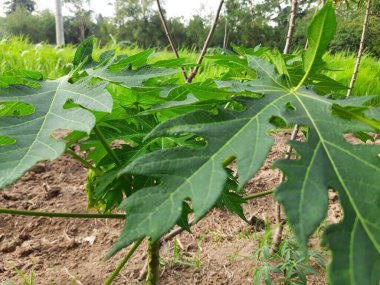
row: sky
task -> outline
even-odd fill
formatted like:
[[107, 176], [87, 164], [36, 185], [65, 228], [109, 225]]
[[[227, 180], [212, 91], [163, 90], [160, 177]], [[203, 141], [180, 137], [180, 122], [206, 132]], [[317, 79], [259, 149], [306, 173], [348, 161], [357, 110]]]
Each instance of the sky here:
[[[199, 14], [202, 10], [202, 14], [208, 14], [214, 10], [215, 12], [220, 0], [165, 0], [162, 6], [167, 11], [168, 17], [183, 17], [186, 19], [190, 19], [193, 14]], [[112, 16], [114, 13], [113, 0], [91, 0], [91, 9], [97, 14], [101, 13], [104, 16]], [[34, 0], [37, 4], [37, 10], [51, 9], [54, 13], [55, 7], [55, 0]], [[3, 5], [6, 0], [0, 0], [0, 15], [4, 15]], [[69, 10], [64, 8], [62, 13], [65, 15], [69, 14]]]

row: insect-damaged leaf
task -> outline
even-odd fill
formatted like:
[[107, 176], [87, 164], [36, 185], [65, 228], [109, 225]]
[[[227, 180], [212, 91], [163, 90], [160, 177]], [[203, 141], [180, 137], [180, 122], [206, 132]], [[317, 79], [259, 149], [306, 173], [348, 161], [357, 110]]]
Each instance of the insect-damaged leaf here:
[[[41, 88], [32, 88], [27, 86], [13, 85], [0, 90], [0, 102], [21, 102], [30, 105], [34, 110], [32, 114], [16, 116], [5, 116], [0, 118], [0, 136], [5, 136], [14, 139], [16, 143], [0, 146], [0, 189], [18, 179], [27, 170], [39, 161], [58, 158], [64, 151], [66, 144], [61, 140], [55, 139], [53, 135], [54, 131], [61, 129], [90, 132], [95, 123], [95, 118], [87, 109], [106, 112], [110, 112], [112, 108], [112, 99], [105, 89], [107, 83], [90, 83], [91, 78], [86, 78], [74, 84], [67, 82], [70, 77], [66, 76], [56, 80], [40, 82]], [[64, 105], [69, 100], [85, 108], [77, 107], [64, 109]]]
[[[337, 236], [342, 234], [336, 230], [328, 230], [327, 238], [330, 242], [334, 258], [330, 273], [335, 284], [355, 284], [354, 278], [344, 278], [346, 272], [336, 268], [342, 263], [340, 259], [346, 259], [349, 273], [365, 278], [358, 270], [358, 264], [366, 264], [366, 255], [370, 256], [374, 265], [380, 263], [380, 211], [379, 207], [380, 195], [380, 166], [379, 159], [380, 147], [376, 145], [352, 145], [344, 139], [344, 134], [372, 130], [371, 125], [354, 117], [350, 121], [335, 115], [332, 110], [335, 105], [361, 106], [369, 99], [335, 100], [317, 95], [314, 91], [301, 87], [293, 89], [287, 81], [275, 73], [272, 65], [256, 57], [248, 56], [248, 65], [257, 72], [257, 79], [242, 83], [234, 81], [220, 82], [218, 86], [229, 87], [235, 91], [247, 90], [264, 95], [259, 99], [236, 99], [247, 108], [244, 112], [234, 112], [221, 108], [216, 116], [204, 111], [191, 113], [163, 123], [154, 130], [150, 137], [173, 135], [184, 133], [194, 133], [204, 138], [208, 145], [202, 149], [177, 148], [153, 153], [134, 161], [122, 173], [127, 173], [146, 175], [159, 179], [160, 185], [143, 189], [134, 194], [120, 206], [127, 211], [126, 225], [111, 254], [135, 240], [144, 236], [149, 236], [156, 240], [173, 226], [182, 214], [182, 204], [185, 199], [191, 199], [196, 220], [200, 219], [215, 203], [221, 194], [227, 177], [223, 167], [224, 158], [231, 156], [236, 157], [239, 175], [242, 185], [258, 171], [274, 141], [266, 134], [274, 128], [270, 123], [271, 116], [277, 116], [286, 120], [288, 124], [297, 124], [309, 127], [306, 142], [292, 142], [300, 157], [296, 161], [283, 160], [276, 163], [285, 173], [288, 179], [276, 190], [276, 197], [283, 204], [289, 222], [299, 240], [305, 244], [310, 236], [324, 219], [327, 208], [329, 187], [336, 190], [346, 199], [342, 199], [343, 208], [352, 209], [341, 226], [348, 230], [346, 238], [358, 238], [351, 242], [347, 241], [344, 246], [337, 244]], [[379, 279], [374, 266], [370, 265], [365, 284], [375, 284]], [[316, 55], [309, 63], [308, 69], [313, 71], [314, 65], [320, 64]], [[380, 112], [371, 110], [371, 120], [380, 120]], [[353, 252], [349, 245], [353, 243], [362, 250]], [[331, 13], [323, 9], [321, 13]], [[308, 76], [307, 70], [304, 76]], [[353, 253], [356, 259], [352, 259]]]

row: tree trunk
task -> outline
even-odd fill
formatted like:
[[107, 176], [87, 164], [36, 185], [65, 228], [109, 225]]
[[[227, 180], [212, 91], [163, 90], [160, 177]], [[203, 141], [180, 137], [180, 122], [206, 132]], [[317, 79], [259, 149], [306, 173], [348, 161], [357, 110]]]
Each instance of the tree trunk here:
[[63, 17], [62, 14], [62, 4], [61, 0], [56, 0], [56, 12], [55, 16], [56, 28], [56, 42], [57, 46], [61, 46], [65, 44], [64, 35]]
[[367, 0], [367, 2], [364, 20], [359, 49], [357, 55], [355, 67], [352, 76], [347, 93], [347, 97], [351, 96], [355, 83], [359, 69], [360, 64], [362, 55], [364, 50], [365, 37], [368, 25], [368, 21], [370, 12], [370, 0]]

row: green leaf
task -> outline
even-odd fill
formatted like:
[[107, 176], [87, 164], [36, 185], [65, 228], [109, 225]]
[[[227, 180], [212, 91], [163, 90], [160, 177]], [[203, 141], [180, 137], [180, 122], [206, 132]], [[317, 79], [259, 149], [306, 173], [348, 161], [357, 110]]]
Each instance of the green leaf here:
[[335, 34], [336, 24], [336, 20], [334, 10], [332, 5], [332, 1], [329, 0], [316, 15], [313, 19], [307, 31], [307, 35], [309, 46], [305, 53], [304, 51], [303, 58], [303, 65], [305, 74], [303, 78], [299, 84], [298, 84], [297, 88], [301, 87], [306, 79], [321, 67], [323, 64], [322, 56], [323, 56], [326, 50], [327, 46], [329, 42]]
[[124, 58], [113, 64], [109, 66], [109, 71], [114, 72], [121, 71], [131, 66], [135, 68], [145, 65], [148, 59], [154, 51], [154, 49], [148, 49], [134, 55]]
[[[351, 284], [355, 285], [364, 284], [371, 284], [375, 285], [379, 284], [380, 278], [380, 258], [379, 249], [380, 239], [379, 220], [377, 217], [377, 224], [372, 224], [371, 221], [362, 221], [367, 218], [358, 214], [357, 203], [360, 199], [345, 194], [343, 190], [339, 196], [345, 215], [342, 223], [327, 228], [325, 236], [328, 245], [332, 251], [332, 261], [329, 267], [329, 278], [332, 284]], [[379, 216], [379, 190], [377, 187], [377, 194], [366, 191], [366, 193], [361, 193], [362, 189], [358, 189], [357, 195], [363, 195], [361, 200], [365, 200], [366, 204], [372, 204], [377, 207], [377, 211], [369, 213]], [[361, 181], [366, 184], [374, 181]], [[360, 170], [359, 166], [355, 166], [355, 170]], [[378, 178], [379, 174], [372, 173]], [[362, 179], [368, 179], [368, 175]], [[353, 204], [350, 200], [356, 201]]]
[[[53, 132], [60, 129], [79, 130], [89, 133], [95, 122], [95, 118], [87, 109], [108, 112], [112, 110], [112, 97], [105, 91], [106, 83], [92, 83], [90, 77], [72, 84], [68, 82], [69, 75], [56, 80], [40, 82], [41, 88], [33, 88], [25, 86], [11, 86], [5, 89], [0, 89], [0, 103], [7, 102], [20, 102], [28, 104], [34, 108], [34, 113], [23, 116], [6, 116], [0, 118], [0, 136], [5, 136], [16, 140], [15, 144], [0, 146], [0, 189], [13, 182], [37, 162], [44, 160], [57, 158], [63, 153], [66, 143], [53, 137]], [[76, 107], [68, 109], [63, 108], [68, 99], [85, 108]]]
[[[308, 136], [306, 142], [291, 142], [299, 157], [297, 160], [280, 160], [276, 164], [285, 174], [288, 180], [279, 186], [276, 192], [276, 198], [283, 204], [289, 223], [299, 240], [305, 245], [309, 237], [323, 220], [327, 211], [328, 189], [332, 188], [349, 197], [343, 207], [353, 207], [352, 218], [348, 217], [351, 226], [357, 223], [361, 230], [361, 240], [365, 238], [368, 242], [361, 250], [362, 254], [354, 259], [355, 267], [359, 263], [366, 264], [365, 255], [373, 256], [376, 262], [380, 260], [380, 223], [379, 217], [380, 186], [378, 179], [380, 175], [379, 145], [352, 145], [344, 139], [343, 134], [371, 130], [370, 126], [358, 120], [349, 120], [335, 116], [332, 111], [334, 104], [345, 106], [360, 106], [369, 99], [363, 97], [343, 100], [333, 100], [319, 95], [302, 87], [296, 92], [284, 82], [282, 77], [275, 74], [273, 66], [262, 60], [249, 56], [248, 61], [260, 78], [244, 83], [229, 82], [233, 88], [249, 90], [263, 94], [261, 99], [236, 98], [247, 109], [242, 112], [234, 112], [221, 108], [216, 116], [200, 110], [163, 123], [154, 130], [150, 137], [174, 135], [184, 133], [193, 133], [203, 137], [207, 142], [207, 147], [199, 149], [176, 148], [153, 153], [132, 162], [122, 173], [140, 174], [154, 177], [160, 181], [158, 186], [141, 189], [120, 205], [127, 213], [126, 225], [111, 254], [142, 236], [149, 236], [156, 240], [176, 223], [182, 212], [182, 202], [187, 198], [191, 199], [196, 220], [200, 219], [215, 203], [221, 195], [227, 175], [223, 168], [223, 160], [230, 156], [236, 157], [241, 186], [251, 178], [261, 166], [273, 143], [273, 139], [266, 134], [273, 129], [270, 119], [273, 115], [281, 117], [289, 124], [298, 124], [308, 128]], [[380, 116], [379, 107], [371, 113], [377, 120]], [[339, 250], [332, 253], [338, 256], [345, 255]], [[342, 272], [334, 271], [330, 275], [339, 276]], [[290, 103], [294, 108], [287, 108]], [[354, 284], [352, 283], [334, 283], [338, 284]], [[370, 282], [364, 284], [376, 284]]]
[[86, 60], [86, 64], [90, 64], [93, 62], [92, 55], [94, 43], [94, 37], [92, 36], [90, 36], [81, 43], [77, 49], [74, 57], [73, 64], [75, 66], [77, 66], [85, 60]]
[[175, 74], [179, 72], [178, 70], [172, 69], [155, 68], [148, 66], [144, 66], [140, 67], [135, 70], [130, 70], [128, 69], [120, 71], [115, 71], [109, 70], [109, 64], [102, 67], [96, 69], [92, 69], [87, 71], [89, 75], [107, 81], [121, 84], [127, 87], [132, 87], [141, 86], [143, 82], [149, 79], [158, 77], [171, 75]]

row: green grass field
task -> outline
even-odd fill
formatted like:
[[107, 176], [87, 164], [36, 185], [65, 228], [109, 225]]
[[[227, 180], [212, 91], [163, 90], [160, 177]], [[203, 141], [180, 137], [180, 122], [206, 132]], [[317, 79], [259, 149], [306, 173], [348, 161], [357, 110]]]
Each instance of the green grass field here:
[[[47, 78], [53, 79], [63, 75], [70, 69], [76, 46], [68, 45], [64, 49], [45, 44], [31, 44], [26, 38], [18, 37], [0, 39], [0, 74], [18, 69], [35, 70], [39, 71]], [[364, 55], [359, 72], [353, 95], [359, 96], [380, 94], [380, 84], [378, 84], [380, 77], [380, 61], [368, 55]], [[355, 63], [355, 55], [343, 53], [332, 54], [325, 54], [324, 59], [327, 63], [329, 70], [326, 74], [330, 77], [340, 82], [345, 85], [349, 84]], [[215, 78], [224, 71], [221, 67], [215, 66], [210, 62], [206, 61], [206, 65], [196, 79], [198, 81], [208, 78]], [[95, 59], [105, 50], [116, 49], [116, 53], [124, 53], [132, 55], [140, 51], [138, 48], [122, 48], [110, 45], [103, 48], [96, 47], [94, 51]], [[166, 50], [161, 51], [157, 51], [151, 61], [174, 58], [174, 54]], [[186, 58], [188, 62], [195, 62], [198, 55], [192, 51], [186, 50], [180, 50], [180, 56]]]

